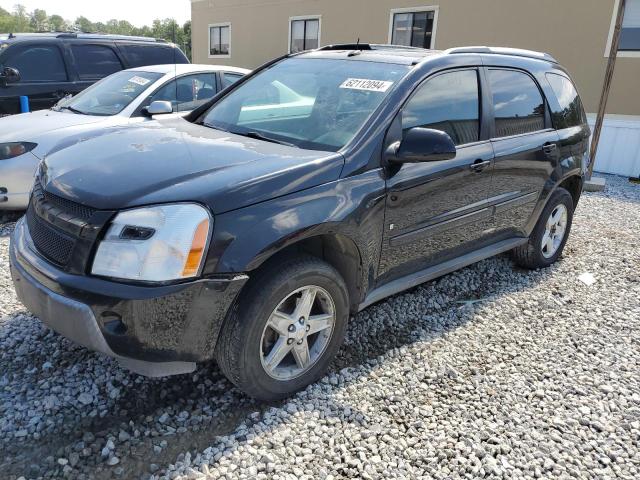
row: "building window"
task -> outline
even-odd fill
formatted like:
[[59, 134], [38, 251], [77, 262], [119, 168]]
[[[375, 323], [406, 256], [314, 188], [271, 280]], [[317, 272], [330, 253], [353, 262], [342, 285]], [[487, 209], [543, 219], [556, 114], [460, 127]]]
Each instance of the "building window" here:
[[294, 17], [290, 19], [290, 36], [289, 49], [290, 53], [295, 53], [318, 48], [320, 43], [320, 17]]
[[621, 34], [619, 47], [619, 51], [640, 51], [640, 0], [627, 0]]
[[223, 24], [209, 25], [209, 57], [219, 57], [223, 56], [226, 57], [230, 56], [230, 34], [231, 26], [228, 22]]
[[389, 42], [392, 44], [424, 48], [434, 48], [435, 42], [435, 33], [438, 11], [437, 7], [423, 7], [421, 8], [397, 9], [391, 11]]

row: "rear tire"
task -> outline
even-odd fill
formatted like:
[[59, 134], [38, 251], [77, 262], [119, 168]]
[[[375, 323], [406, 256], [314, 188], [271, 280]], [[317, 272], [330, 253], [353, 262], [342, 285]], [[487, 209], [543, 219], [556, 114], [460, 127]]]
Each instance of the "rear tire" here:
[[573, 199], [570, 193], [563, 188], [557, 188], [552, 194], [529, 238], [529, 242], [512, 250], [512, 256], [516, 264], [522, 267], [530, 269], [545, 268], [556, 262], [561, 255], [570, 233], [574, 209]]
[[340, 274], [331, 266], [317, 257], [297, 256], [269, 266], [259, 271], [250, 281], [223, 327], [216, 349], [216, 359], [225, 376], [248, 395], [261, 400], [271, 401], [285, 398], [313, 383], [323, 376], [343, 341], [349, 314], [347, 287]]

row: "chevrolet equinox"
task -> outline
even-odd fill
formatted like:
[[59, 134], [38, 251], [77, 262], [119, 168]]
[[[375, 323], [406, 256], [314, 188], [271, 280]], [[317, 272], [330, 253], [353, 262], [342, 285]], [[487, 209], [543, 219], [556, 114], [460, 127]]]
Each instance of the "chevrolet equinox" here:
[[21, 302], [55, 331], [87, 347], [116, 358], [123, 366], [150, 377], [192, 372], [197, 363], [215, 359], [226, 376], [247, 394], [267, 401], [285, 397], [321, 378], [342, 343], [349, 316], [384, 298], [488, 257], [510, 251], [515, 263], [526, 268], [543, 268], [557, 261], [568, 238], [588, 161], [587, 148], [590, 132], [578, 94], [566, 70], [548, 54], [503, 48], [469, 47], [438, 51], [379, 45], [352, 44], [329, 46], [276, 59], [245, 77], [184, 118], [174, 118], [140, 126], [117, 127], [86, 136], [65, 139], [45, 157], [38, 170], [26, 216], [18, 222], [11, 243], [12, 278]]

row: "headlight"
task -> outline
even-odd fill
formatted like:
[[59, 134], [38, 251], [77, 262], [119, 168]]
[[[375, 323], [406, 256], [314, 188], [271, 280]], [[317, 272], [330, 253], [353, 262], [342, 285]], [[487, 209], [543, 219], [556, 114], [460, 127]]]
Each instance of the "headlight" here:
[[13, 158], [19, 156], [32, 150], [38, 145], [30, 142], [11, 142], [9, 143], [0, 143], [0, 160], [3, 160]]
[[100, 242], [92, 267], [92, 274], [115, 278], [148, 281], [166, 281], [194, 277], [198, 275], [203, 262], [210, 231], [211, 218], [207, 210], [196, 204], [185, 203], [139, 208], [121, 212], [113, 220], [104, 239]]

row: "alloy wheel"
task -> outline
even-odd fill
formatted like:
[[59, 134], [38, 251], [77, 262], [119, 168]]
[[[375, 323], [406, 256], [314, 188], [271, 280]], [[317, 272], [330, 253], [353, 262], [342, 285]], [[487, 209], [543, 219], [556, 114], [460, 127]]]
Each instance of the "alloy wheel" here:
[[542, 253], [545, 258], [551, 258], [558, 250], [565, 236], [568, 219], [568, 212], [566, 206], [560, 202], [552, 211], [546, 223], [545, 230], [541, 243]]
[[330, 341], [336, 320], [335, 305], [329, 293], [321, 287], [310, 285], [295, 290], [285, 297], [272, 312], [264, 328], [261, 339], [261, 363], [266, 373], [273, 378], [284, 381], [292, 380], [307, 371], [318, 362]]

